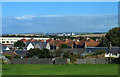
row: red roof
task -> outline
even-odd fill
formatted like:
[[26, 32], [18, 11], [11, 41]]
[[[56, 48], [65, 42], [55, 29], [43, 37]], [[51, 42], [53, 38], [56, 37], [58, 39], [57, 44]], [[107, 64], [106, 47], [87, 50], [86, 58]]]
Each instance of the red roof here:
[[89, 39], [85, 38], [81, 40], [78, 45], [84, 45], [84, 44], [89, 47], [94, 47], [98, 46], [98, 45], [100, 42], [95, 41], [91, 39]]
[[23, 39], [19, 40], [21, 41], [26, 42], [29, 40]]
[[85, 42], [85, 46], [86, 45], [89, 47], [94, 47], [98, 46], [100, 42], [95, 41], [91, 39], [90, 40]]
[[69, 39], [70, 40], [66, 40], [64, 43], [68, 45], [66, 46], [73, 47], [74, 43], [74, 41], [73, 41]]

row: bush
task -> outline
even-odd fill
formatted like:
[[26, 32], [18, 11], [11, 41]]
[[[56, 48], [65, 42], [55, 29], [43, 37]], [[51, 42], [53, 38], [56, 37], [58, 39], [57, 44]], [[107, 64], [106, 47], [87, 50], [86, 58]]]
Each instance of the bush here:
[[70, 56], [70, 61], [73, 63], [75, 63], [77, 58], [78, 59], [81, 57], [80, 54], [75, 54]]
[[13, 56], [5, 54], [5, 57], [9, 59], [13, 58], [11, 57]]
[[103, 50], [98, 50], [98, 51], [92, 54], [91, 55], [91, 56], [100, 55], [106, 52]]
[[20, 55], [15, 55], [14, 58], [21, 58]]
[[47, 49], [40, 50], [39, 48], [33, 48], [35, 49], [30, 49], [28, 52], [28, 56], [29, 58], [34, 56], [38, 56], [40, 58], [50, 58], [51, 57], [50, 53], [51, 52]]
[[62, 43], [61, 48], [68, 48], [67, 44], [63, 44]]

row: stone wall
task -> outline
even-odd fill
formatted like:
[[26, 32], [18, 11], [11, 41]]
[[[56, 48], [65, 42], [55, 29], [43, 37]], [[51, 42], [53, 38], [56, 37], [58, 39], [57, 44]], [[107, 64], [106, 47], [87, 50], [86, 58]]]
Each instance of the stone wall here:
[[21, 58], [23, 59], [19, 58], [17, 59], [12, 59], [11, 62], [13, 64], [67, 64], [71, 61], [68, 59], [60, 59], [58, 58], [57, 60], [57, 58], [53, 60], [51, 59], [53, 58], [43, 58], [39, 59], [33, 58]]
[[55, 59], [55, 64], [67, 64], [67, 59]]
[[83, 59], [79, 59], [75, 60], [77, 61], [77, 64], [108, 64], [108, 62], [109, 64], [108, 59], [104, 58], [87, 58]]
[[20, 59], [22, 58], [18, 59], [14, 59], [10, 62], [13, 64], [53, 64], [52, 59], [50, 58], [37, 59], [35, 58], [26, 58]]

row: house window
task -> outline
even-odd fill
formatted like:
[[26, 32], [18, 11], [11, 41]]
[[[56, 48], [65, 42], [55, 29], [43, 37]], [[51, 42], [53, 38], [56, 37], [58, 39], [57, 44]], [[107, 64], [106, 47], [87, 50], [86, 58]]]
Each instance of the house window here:
[[2, 41], [2, 43], [5, 43], [5, 41]]
[[9, 43], [9, 41], [5, 41], [8, 43]]

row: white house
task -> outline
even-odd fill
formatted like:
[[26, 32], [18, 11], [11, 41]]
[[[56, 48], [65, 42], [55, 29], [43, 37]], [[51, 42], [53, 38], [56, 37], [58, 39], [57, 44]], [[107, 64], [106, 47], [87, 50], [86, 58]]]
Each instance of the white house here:
[[35, 46], [31, 43], [29, 43], [28, 47], [27, 45], [27, 50], [33, 49], [34, 47]]
[[[24, 39], [28, 40], [32, 38], [27, 38], [25, 37], [26, 38], [22, 37], [0, 37], [0, 43], [5, 44], [13, 44], [19, 40]], [[45, 41], [49, 39], [50, 38], [33, 38], [35, 40], [44, 40]]]
[[105, 57], [117, 58], [120, 56], [120, 54], [118, 53], [105, 53]]
[[26, 46], [25, 46], [27, 50], [33, 49], [34, 48], [38, 48], [43, 50], [45, 48], [49, 50], [50, 50], [50, 46], [48, 42], [32, 42], [28, 41], [26, 44]]

